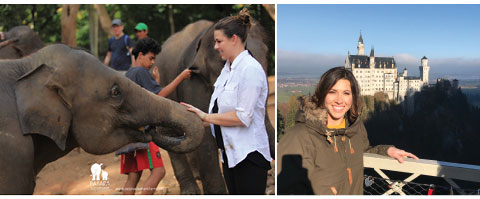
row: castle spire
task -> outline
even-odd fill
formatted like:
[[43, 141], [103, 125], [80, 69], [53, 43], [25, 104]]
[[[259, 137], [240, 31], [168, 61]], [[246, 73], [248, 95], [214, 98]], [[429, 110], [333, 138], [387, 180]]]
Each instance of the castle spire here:
[[358, 42], [357, 48], [358, 52], [358, 55], [364, 55], [364, 48], [363, 39], [360, 31], [360, 36]]
[[363, 44], [364, 43], [363, 40], [362, 35], [360, 30], [360, 35], [358, 41], [358, 42]]
[[374, 57], [374, 47], [372, 46], [371, 50], [370, 57]]

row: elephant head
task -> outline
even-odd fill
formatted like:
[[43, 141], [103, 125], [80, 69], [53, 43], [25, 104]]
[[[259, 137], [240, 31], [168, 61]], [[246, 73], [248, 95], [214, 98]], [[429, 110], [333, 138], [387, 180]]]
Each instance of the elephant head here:
[[[181, 61], [177, 73], [178, 75], [183, 69], [190, 68], [194, 74], [189, 83], [181, 84], [177, 90], [179, 99], [192, 104], [206, 112], [208, 111], [208, 101], [210, 96], [213, 92], [213, 85], [224, 66], [225, 61], [222, 60], [218, 52], [214, 50], [215, 42], [213, 38], [214, 32], [214, 25], [212, 24], [211, 26], [200, 31], [190, 44], [183, 52]], [[254, 21], [252, 26], [248, 33], [248, 36], [246, 42], [246, 48], [252, 55], [262, 66], [265, 72], [267, 71], [268, 63], [268, 55], [267, 38], [263, 27]], [[273, 159], [275, 156], [275, 130], [271, 124], [268, 114], [266, 114], [265, 123], [269, 139], [271, 155]], [[198, 100], [198, 96], [204, 96], [207, 95], [205, 103], [196, 103]], [[180, 90], [184, 92], [179, 92]]]
[[[191, 68], [195, 74], [197, 74], [205, 79], [209, 85], [213, 86], [223, 67], [225, 62], [221, 58], [219, 54], [214, 49], [215, 42], [213, 38], [214, 29], [214, 25], [212, 25], [208, 28], [203, 30], [197, 36], [184, 51], [180, 69]], [[254, 24], [249, 31], [246, 43], [246, 47], [255, 59], [261, 64], [265, 71], [267, 71], [268, 63], [268, 48], [266, 44], [266, 36], [262, 27], [254, 22]]]
[[[194, 114], [189, 112], [181, 105], [173, 101], [154, 95], [114, 70], [105, 66], [95, 57], [82, 50], [76, 49], [60, 44], [45, 47], [34, 54], [20, 60], [20, 66], [29, 71], [18, 79], [15, 87], [15, 91], [18, 113], [23, 134], [38, 134], [48, 137], [53, 140], [60, 149], [65, 149], [66, 140], [68, 136], [73, 136], [80, 147], [91, 154], [103, 154], [112, 152], [125, 145], [132, 142], [147, 142], [152, 140], [159, 146], [167, 150], [178, 152], [188, 152], [195, 149], [199, 145], [203, 135], [203, 127], [200, 119]], [[146, 125], [163, 126], [174, 129], [181, 134], [177, 137], [171, 137], [151, 131], [145, 134], [137, 129]]]
[[15, 59], [23, 57], [28, 55], [44, 47], [45, 46], [38, 35], [31, 29], [27, 26], [18, 26], [13, 28], [7, 32], [2, 32], [0, 35], [0, 51], [0, 59]]

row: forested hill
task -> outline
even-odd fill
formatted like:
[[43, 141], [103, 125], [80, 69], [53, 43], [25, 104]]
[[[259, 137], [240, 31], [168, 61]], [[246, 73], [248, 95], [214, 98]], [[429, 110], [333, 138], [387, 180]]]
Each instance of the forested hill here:
[[449, 84], [439, 84], [417, 93], [405, 101], [400, 104], [396, 104], [390, 103], [384, 100], [378, 100], [375, 96], [374, 105], [374, 110], [367, 117], [365, 124], [368, 132], [371, 145], [386, 144], [392, 144], [397, 147], [416, 154], [419, 158], [469, 164], [480, 165], [480, 109], [468, 104], [466, 96], [462, 93], [460, 88], [453, 87]]

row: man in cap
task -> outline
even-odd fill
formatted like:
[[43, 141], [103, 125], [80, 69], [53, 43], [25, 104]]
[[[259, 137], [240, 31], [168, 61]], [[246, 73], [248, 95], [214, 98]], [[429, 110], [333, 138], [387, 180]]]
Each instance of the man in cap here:
[[138, 40], [148, 37], [148, 26], [144, 23], [141, 22], [137, 24], [135, 28], [137, 39]]
[[111, 67], [116, 70], [125, 71], [129, 69], [131, 65], [134, 61], [134, 58], [131, 52], [134, 45], [133, 41], [125, 34], [123, 32], [124, 27], [122, 21], [119, 19], [115, 19], [112, 21], [112, 25], [114, 36], [109, 39], [108, 46], [108, 51], [106, 56], [104, 60], [104, 64]]

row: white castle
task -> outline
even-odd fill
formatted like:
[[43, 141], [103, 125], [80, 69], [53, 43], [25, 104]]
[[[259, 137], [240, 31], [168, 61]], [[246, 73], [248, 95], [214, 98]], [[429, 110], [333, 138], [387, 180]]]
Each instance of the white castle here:
[[361, 33], [357, 45], [358, 55], [350, 55], [349, 51], [345, 61], [345, 68], [352, 71], [360, 86], [360, 95], [373, 95], [377, 92], [382, 92], [387, 94], [389, 98], [398, 101], [404, 101], [405, 96], [409, 96], [416, 92], [421, 90], [422, 86], [427, 85], [428, 87], [428, 78], [429, 72], [428, 59], [424, 56], [421, 60], [421, 66], [419, 66], [420, 73], [420, 77], [415, 77], [407, 76], [408, 72], [406, 68], [403, 71], [403, 73], [398, 74], [396, 62], [393, 57], [374, 57], [374, 49], [372, 46], [370, 56], [364, 55], [364, 45]]

